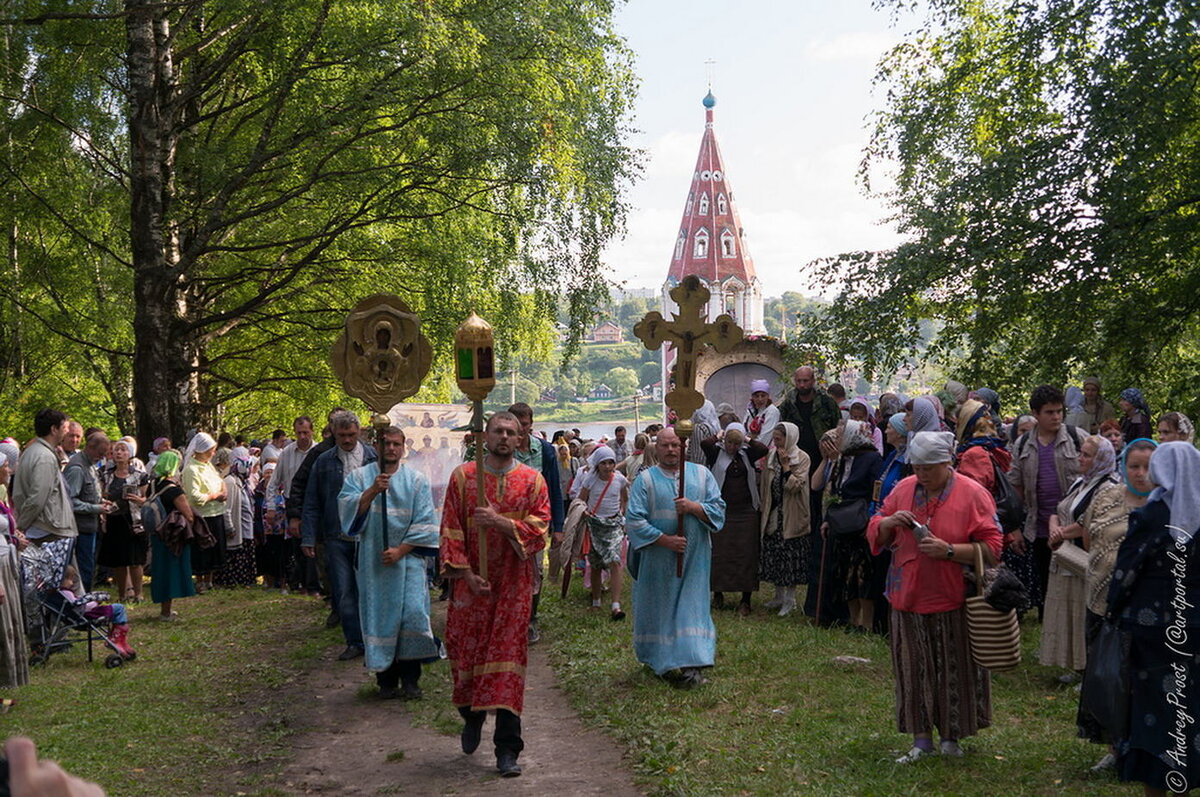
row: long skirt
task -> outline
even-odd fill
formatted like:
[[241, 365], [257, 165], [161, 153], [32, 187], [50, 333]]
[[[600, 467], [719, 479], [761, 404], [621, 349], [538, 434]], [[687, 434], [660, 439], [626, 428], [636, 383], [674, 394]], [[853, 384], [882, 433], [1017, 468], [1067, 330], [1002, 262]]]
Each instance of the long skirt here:
[[194, 596], [196, 593], [193, 581], [192, 560], [193, 552], [191, 546], [184, 546], [180, 556], [175, 556], [157, 535], [153, 534], [151, 538], [152, 556], [154, 564], [154, 569], [151, 581], [151, 597], [153, 602], [160, 603], [170, 600]]
[[863, 536], [847, 537], [827, 537], [831, 546], [829, 555], [833, 562], [834, 571], [832, 584], [826, 586], [834, 588], [837, 599], [847, 601], [870, 598], [874, 567], [874, 561], [871, 556], [864, 529]]
[[759, 585], [760, 533], [760, 513], [750, 505], [739, 507], [727, 507], [726, 520], [721, 532], [712, 536], [712, 568], [710, 578], [710, 589], [715, 592], [752, 592], [757, 590]]
[[[1088, 711], [1084, 708], [1081, 702], [1076, 715], [1077, 736], [1097, 744], [1111, 744], [1113, 740], [1105, 727]], [[1085, 641], [1088, 646], [1092, 644], [1104, 622], [1102, 616], [1094, 613], [1086, 609], [1085, 625]], [[1086, 667], [1083, 679], [1085, 685], [1088, 678]]]
[[[1161, 627], [1135, 626], [1130, 628], [1131, 640], [1129, 659], [1130, 687], [1129, 738], [1117, 741], [1117, 773], [1120, 780], [1140, 782], [1153, 788], [1180, 792], [1200, 783], [1200, 670], [1193, 655], [1180, 655], [1168, 648], [1168, 629]], [[1190, 627], [1186, 629], [1189, 638], [1180, 649], [1186, 654], [1195, 649], [1195, 636], [1200, 629]]]
[[108, 516], [106, 522], [106, 529], [101, 540], [97, 557], [97, 564], [104, 567], [113, 568], [145, 565], [147, 560], [148, 542], [146, 533], [134, 534], [131, 516], [124, 513], [115, 513]]
[[226, 560], [227, 555], [226, 528], [224, 514], [201, 518], [216, 541], [216, 545], [204, 550], [193, 542], [192, 566], [195, 574], [208, 574], [219, 570]]
[[890, 622], [890, 646], [895, 679], [896, 713], [899, 732], [911, 734], [929, 734], [936, 727], [942, 739], [956, 740], [972, 735], [991, 725], [990, 678], [988, 671], [975, 666], [970, 653], [965, 609], [923, 615], [892, 608]]
[[[761, 537], [760, 562], [760, 579], [779, 587], [789, 587], [807, 583], [810, 566], [811, 534], [800, 537], [784, 539], [781, 534], [766, 534]], [[714, 541], [720, 534], [712, 536]]]
[[0, 687], [11, 688], [26, 685], [29, 679], [29, 655], [26, 638], [21, 584], [18, 568], [18, 557], [16, 549], [11, 546], [0, 552], [0, 584], [3, 588], [6, 598], [0, 605]]
[[243, 539], [240, 546], [233, 548], [227, 548], [226, 560], [224, 565], [214, 574], [214, 584], [225, 587], [240, 586], [250, 586], [256, 584], [255, 549], [254, 540]]
[[1084, 579], [1052, 566], [1048, 581], [1047, 592], [1044, 605], [1043, 626], [1040, 646], [1039, 661], [1042, 665], [1060, 667], [1076, 671], [1084, 669], [1086, 664]]

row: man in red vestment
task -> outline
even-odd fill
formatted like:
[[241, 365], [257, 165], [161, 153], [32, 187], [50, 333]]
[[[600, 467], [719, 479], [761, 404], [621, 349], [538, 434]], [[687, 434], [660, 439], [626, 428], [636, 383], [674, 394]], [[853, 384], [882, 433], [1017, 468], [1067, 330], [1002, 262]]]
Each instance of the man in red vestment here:
[[[461, 737], [463, 752], [472, 754], [479, 744], [487, 711], [496, 711], [494, 739], [498, 771], [507, 778], [522, 772], [516, 760], [523, 748], [520, 719], [524, 698], [527, 643], [534, 582], [534, 555], [545, 547], [551, 512], [547, 484], [539, 472], [514, 460], [514, 452], [521, 435], [521, 425], [513, 414], [497, 411], [488, 421], [485, 436], [488, 453], [484, 461], [486, 507], [477, 507], [476, 462], [468, 462], [456, 468], [450, 478], [444, 505], [440, 545], [443, 576], [453, 580], [453, 592], [447, 615], [446, 644], [454, 675], [453, 700], [465, 722]], [[480, 539], [482, 535], [486, 553], [487, 581], [480, 575]]]

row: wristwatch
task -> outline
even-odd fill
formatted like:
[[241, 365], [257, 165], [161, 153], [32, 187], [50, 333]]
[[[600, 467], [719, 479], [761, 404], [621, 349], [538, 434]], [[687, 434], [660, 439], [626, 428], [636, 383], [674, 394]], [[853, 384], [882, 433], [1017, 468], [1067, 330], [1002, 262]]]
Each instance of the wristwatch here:
[[953, 559], [955, 555], [955, 549], [953, 544], [948, 544], [946, 555], [946, 559]]

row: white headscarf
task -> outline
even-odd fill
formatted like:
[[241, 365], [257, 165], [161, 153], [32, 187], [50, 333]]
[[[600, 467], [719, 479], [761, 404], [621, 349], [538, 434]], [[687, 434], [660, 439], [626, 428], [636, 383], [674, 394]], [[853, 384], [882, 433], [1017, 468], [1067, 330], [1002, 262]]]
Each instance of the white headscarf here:
[[588, 461], [592, 470], [595, 471], [599, 464], [607, 460], [611, 460], [615, 462], [616, 458], [613, 449], [606, 445], [601, 445], [594, 450], [591, 454]]
[[[753, 506], [757, 510], [759, 506], [757, 475], [755, 469], [748, 456], [746, 442], [748, 438], [744, 425], [734, 421], [726, 427], [725, 432], [738, 431], [743, 435], [743, 442], [737, 451], [737, 455], [741, 457], [747, 472], [747, 478]], [[719, 444], [717, 457], [712, 467], [712, 471], [717, 482], [719, 488], [723, 488], [727, 468], [733, 461], [733, 456], [728, 452], [723, 444]]]
[[129, 456], [131, 460], [136, 457], [137, 451], [137, 444], [135, 439], [128, 437], [124, 437], [114, 441], [113, 445], [120, 444], [125, 446], [129, 452]]
[[874, 447], [874, 441], [872, 433], [872, 428], [866, 421], [847, 420], [843, 428], [841, 437], [840, 450], [842, 454], [850, 454]]
[[186, 468], [194, 454], [198, 452], [202, 453], [210, 450], [216, 446], [216, 442], [214, 438], [206, 433], [199, 432], [191, 438], [185, 451], [182, 464], [182, 468]]
[[[783, 428], [785, 435], [785, 440], [782, 447], [783, 453], [788, 459], [789, 467], [794, 467], [800, 460], [800, 451], [798, 444], [800, 434], [798, 426], [790, 422], [779, 422], [775, 429]], [[778, 456], [778, 449], [773, 446], [767, 459], [767, 470], [777, 472], [781, 469]], [[768, 478], [775, 478], [774, 472]]]
[[907, 460], [910, 465], [926, 465], [952, 462], [955, 446], [955, 435], [950, 432], [915, 432], [909, 441], [907, 451]]
[[1151, 494], [1149, 500], [1161, 500], [1167, 505], [1170, 515], [1170, 534], [1178, 543], [1187, 544], [1200, 528], [1200, 452], [1191, 444], [1180, 440], [1161, 444], [1153, 453], [1150, 462], [1150, 479], [1157, 486]]

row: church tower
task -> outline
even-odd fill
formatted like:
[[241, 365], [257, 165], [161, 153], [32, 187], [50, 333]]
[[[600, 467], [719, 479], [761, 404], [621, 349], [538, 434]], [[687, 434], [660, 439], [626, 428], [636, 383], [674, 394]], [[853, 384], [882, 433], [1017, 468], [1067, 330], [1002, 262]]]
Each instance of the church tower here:
[[[741, 326], [747, 335], [765, 334], [762, 288], [745, 241], [745, 235], [714, 131], [714, 110], [716, 99], [710, 90], [703, 99], [706, 124], [680, 226], [675, 237], [668, 276], [662, 290], [662, 314], [669, 319], [678, 309], [668, 293], [689, 273], [698, 276], [712, 294], [706, 313], [709, 320], [727, 312]], [[665, 345], [663, 351], [664, 393], [675, 354]]]

